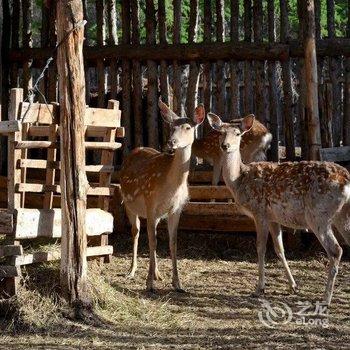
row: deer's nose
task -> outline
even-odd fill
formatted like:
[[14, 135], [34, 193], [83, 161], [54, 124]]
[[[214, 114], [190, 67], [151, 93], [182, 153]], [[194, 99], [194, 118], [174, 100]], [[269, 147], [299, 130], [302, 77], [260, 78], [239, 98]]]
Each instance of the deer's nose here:
[[222, 142], [221, 147], [223, 151], [227, 151], [229, 149], [230, 145], [229, 143], [223, 143]]
[[175, 139], [170, 139], [168, 142], [168, 146], [171, 147], [175, 146], [177, 142], [177, 140]]

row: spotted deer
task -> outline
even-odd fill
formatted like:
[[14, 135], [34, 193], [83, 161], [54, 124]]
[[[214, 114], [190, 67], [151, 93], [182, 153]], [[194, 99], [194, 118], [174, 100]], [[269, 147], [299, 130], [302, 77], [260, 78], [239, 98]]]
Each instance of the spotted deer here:
[[154, 291], [154, 280], [161, 278], [158, 270], [156, 252], [156, 228], [161, 218], [168, 218], [169, 242], [173, 268], [172, 285], [178, 291], [182, 291], [178, 274], [176, 253], [177, 247], [177, 228], [182, 209], [188, 199], [188, 178], [191, 154], [191, 147], [194, 140], [195, 128], [203, 122], [205, 118], [204, 107], [200, 105], [196, 108], [192, 119], [178, 117], [166, 104], [159, 100], [159, 106], [161, 114], [164, 120], [171, 125], [172, 131], [168, 142], [168, 146], [172, 153], [163, 153], [151, 148], [137, 148], [128, 155], [122, 165], [120, 181], [121, 187], [121, 193], [128, 217], [132, 227], [133, 247], [132, 263], [129, 276], [133, 277], [137, 268], [137, 254], [140, 225], [140, 217], [147, 219], [147, 225], [150, 259], [147, 281], [147, 290]]
[[329, 259], [328, 277], [323, 300], [329, 305], [331, 301], [335, 280], [342, 253], [342, 249], [335, 238], [332, 227], [336, 228], [350, 245], [350, 174], [346, 169], [336, 164], [328, 162], [308, 161], [279, 163], [259, 162], [246, 165], [242, 163], [239, 150], [242, 136], [250, 130], [255, 120], [251, 115], [243, 119], [242, 127], [228, 123], [223, 123], [219, 117], [214, 114], [208, 114], [210, 125], [221, 134], [219, 142], [223, 153], [223, 177], [235, 200], [242, 212], [254, 219], [257, 233], [257, 247], [259, 271], [259, 276], [256, 294], [264, 293], [265, 283], [264, 265], [266, 246], [269, 230], [273, 240], [276, 253], [283, 263], [290, 286], [295, 291], [296, 285], [285, 257], [280, 225], [298, 229], [306, 228], [313, 231], [325, 250]]
[[[245, 133], [242, 137], [240, 149], [241, 151], [242, 161], [245, 163], [250, 163], [254, 161], [262, 161], [266, 159], [266, 152], [270, 145], [272, 139], [272, 135], [264, 125], [257, 120], [254, 120], [253, 126], [249, 132]], [[223, 155], [219, 143], [220, 133], [215, 130], [211, 130], [205, 137], [195, 140], [192, 147], [192, 155], [210, 162], [213, 166], [213, 170], [212, 185], [216, 186], [219, 182], [222, 169]], [[243, 119], [233, 119], [231, 122], [239, 127], [242, 123]]]

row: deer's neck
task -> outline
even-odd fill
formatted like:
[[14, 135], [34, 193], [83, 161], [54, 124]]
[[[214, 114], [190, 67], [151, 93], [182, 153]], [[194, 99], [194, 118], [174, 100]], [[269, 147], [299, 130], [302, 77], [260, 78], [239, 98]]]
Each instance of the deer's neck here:
[[223, 174], [224, 180], [227, 186], [232, 187], [234, 187], [236, 181], [241, 175], [243, 171], [247, 170], [248, 166], [242, 163], [240, 150], [238, 149], [234, 151], [229, 153], [225, 153], [223, 157]]
[[180, 186], [182, 184], [187, 182], [189, 172], [191, 155], [191, 145], [185, 147], [180, 149], [176, 149], [174, 157], [172, 162], [170, 168], [169, 176], [171, 184], [176, 184], [176, 186]]

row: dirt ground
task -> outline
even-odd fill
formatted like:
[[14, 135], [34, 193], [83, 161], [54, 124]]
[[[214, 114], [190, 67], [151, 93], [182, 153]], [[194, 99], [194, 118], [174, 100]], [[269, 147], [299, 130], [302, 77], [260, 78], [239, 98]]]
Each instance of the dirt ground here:
[[287, 251], [287, 257], [300, 290], [297, 294], [290, 294], [281, 264], [275, 257], [270, 243], [267, 256], [267, 286], [265, 298], [274, 306], [278, 302], [286, 303], [294, 313], [292, 320], [286, 324], [282, 324], [277, 316], [274, 328], [270, 328], [259, 321], [259, 313], [265, 310], [260, 300], [252, 295], [257, 277], [257, 271], [254, 235], [212, 234], [181, 232], [179, 236], [179, 270], [183, 285], [187, 293], [181, 294], [171, 291], [171, 264], [168, 254], [166, 234], [159, 237], [159, 265], [164, 280], [157, 281], [158, 295], [151, 295], [145, 292], [145, 282], [148, 264], [146, 234], [141, 236], [139, 267], [135, 280], [124, 278], [130, 263], [131, 239], [125, 235], [115, 237], [115, 255], [111, 263], [100, 267], [95, 263], [90, 264], [91, 292], [99, 322], [93, 321], [89, 324], [80, 323], [70, 319], [63, 302], [57, 297], [58, 283], [58, 264], [52, 264], [33, 270], [28, 270], [26, 285], [17, 302], [22, 305], [11, 317], [1, 319], [0, 349], [25, 349], [30, 348], [51, 349], [55, 348], [70, 349], [76, 348], [83, 349], [200, 349], [350, 349], [350, 263], [347, 255], [342, 261], [336, 284], [333, 302], [326, 319], [328, 326], [298, 324], [295, 312], [299, 311], [298, 302], [315, 302], [321, 299], [324, 287], [327, 259], [317, 243], [311, 243], [308, 248]]

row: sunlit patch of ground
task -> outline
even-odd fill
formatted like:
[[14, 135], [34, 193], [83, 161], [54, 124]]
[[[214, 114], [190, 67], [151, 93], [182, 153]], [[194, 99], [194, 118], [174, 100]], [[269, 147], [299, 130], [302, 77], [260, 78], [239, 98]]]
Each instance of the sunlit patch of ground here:
[[[336, 284], [333, 302], [331, 307], [328, 327], [299, 325], [293, 320], [285, 325], [278, 325], [274, 328], [268, 328], [259, 321], [258, 313], [263, 310], [260, 300], [250, 295], [254, 290], [257, 277], [256, 257], [254, 236], [245, 235], [203, 234], [181, 232], [179, 236], [179, 267], [181, 280], [187, 293], [181, 294], [171, 291], [171, 262], [168, 257], [167, 240], [165, 234], [159, 237], [159, 267], [164, 279], [156, 282], [158, 295], [150, 295], [144, 291], [148, 265], [146, 235], [142, 234], [139, 267], [134, 280], [123, 277], [129, 268], [131, 245], [129, 237], [122, 235], [115, 237], [115, 248], [116, 254], [111, 263], [100, 267], [95, 263], [90, 264], [91, 294], [100, 323], [84, 324], [70, 320], [66, 305], [58, 296], [58, 264], [51, 264], [39, 269], [28, 269], [27, 288], [22, 290], [13, 309], [8, 311], [8, 317], [2, 321], [2, 333], [0, 337], [0, 348], [26, 348], [33, 347], [70, 349], [78, 347], [83, 348], [188, 349], [229, 348], [250, 349], [295, 348], [348, 349], [350, 342], [350, 264], [347, 258], [342, 262]], [[271, 246], [267, 257], [267, 280], [266, 299], [272, 303], [282, 301], [290, 306], [294, 312], [298, 311], [297, 302], [316, 301], [321, 299], [324, 287], [327, 259], [317, 244], [312, 244], [309, 248], [301, 252], [286, 250], [291, 268], [300, 289], [299, 294], [290, 294], [281, 264], [274, 256]]]

